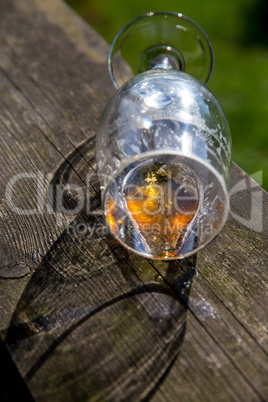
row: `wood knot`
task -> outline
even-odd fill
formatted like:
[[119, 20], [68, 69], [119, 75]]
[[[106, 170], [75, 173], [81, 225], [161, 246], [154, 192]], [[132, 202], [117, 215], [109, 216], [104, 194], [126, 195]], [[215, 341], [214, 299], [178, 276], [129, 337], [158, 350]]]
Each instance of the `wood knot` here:
[[13, 279], [17, 278], [21, 278], [25, 276], [30, 273], [30, 269], [24, 263], [20, 262], [14, 262], [8, 265], [1, 265], [0, 268], [0, 277], [5, 278]]

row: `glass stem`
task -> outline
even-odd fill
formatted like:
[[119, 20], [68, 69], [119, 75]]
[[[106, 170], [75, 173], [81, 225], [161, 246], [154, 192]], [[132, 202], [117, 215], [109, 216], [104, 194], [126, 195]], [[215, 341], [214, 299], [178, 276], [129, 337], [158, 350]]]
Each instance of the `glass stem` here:
[[185, 67], [184, 59], [179, 51], [169, 46], [160, 45], [149, 49], [141, 56], [140, 64], [139, 68], [139, 72], [141, 72], [153, 69], [167, 69], [165, 70], [173, 69], [179, 71], [184, 71]]
[[174, 57], [170, 55], [163, 54], [158, 56], [157, 57], [156, 59], [152, 61], [152, 65], [151, 69], [167, 69], [167, 70], [171, 69], [175, 69], [179, 71], [181, 70], [181, 67], [179, 62]]

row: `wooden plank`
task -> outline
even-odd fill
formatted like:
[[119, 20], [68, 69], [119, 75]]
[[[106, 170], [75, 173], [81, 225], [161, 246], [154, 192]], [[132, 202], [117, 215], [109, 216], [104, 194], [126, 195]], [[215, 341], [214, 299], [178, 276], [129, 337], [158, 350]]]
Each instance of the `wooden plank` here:
[[[2, 173], [1, 194], [5, 194], [7, 184], [17, 175], [24, 174], [34, 175], [40, 173], [40, 187], [47, 186], [58, 165], [76, 146], [90, 136], [96, 129], [98, 120], [108, 98], [113, 91], [104, 61], [108, 49], [105, 43], [99, 39], [98, 44], [94, 44], [88, 37], [95, 38], [95, 33], [91, 33], [90, 29], [59, 3], [60, 11], [63, 7], [64, 12], [45, 14], [40, 11], [40, 4], [24, 1], [18, 3], [1, 1], [1, 45], [3, 50], [1, 61], [1, 161], [6, 170]], [[34, 267], [40, 262], [40, 255], [44, 255], [67, 224], [66, 216], [62, 218], [65, 223], [61, 226], [59, 215], [55, 222], [55, 216], [48, 211], [45, 215], [48, 225], [42, 225], [44, 217], [41, 213], [33, 216], [18, 216], [14, 219], [9, 207], [2, 206], [4, 234], [1, 238], [1, 249], [4, 250], [1, 263], [4, 270], [21, 261], [27, 266]], [[30, 209], [36, 205], [38, 180], [30, 179], [18, 180], [18, 185], [13, 188], [17, 193], [13, 201], [18, 208]], [[64, 15], [67, 23], [70, 18], [74, 18], [71, 30], [71, 38], [67, 37], [60, 26], [49, 22], [50, 15]], [[81, 47], [88, 40], [88, 52], [93, 54], [91, 64], [89, 56], [82, 53], [76, 43], [72, 43], [73, 31], [79, 31]], [[24, 198], [21, 187], [26, 185], [31, 194]], [[104, 83], [104, 90], [98, 95], [98, 82]], [[49, 25], [50, 29], [49, 40], [47, 40], [47, 29]], [[46, 198], [47, 188], [41, 191]], [[27, 241], [27, 250], [21, 249]], [[5, 291], [5, 300], [9, 297]], [[49, 2], [54, 7], [56, 2]], [[4, 198], [3, 203], [8, 203]]]
[[[19, 2], [1, 0], [0, 42], [1, 46], [0, 71], [1, 202], [2, 231], [0, 241], [1, 253], [0, 284], [0, 321], [1, 337], [34, 398], [38, 401], [110, 400], [117, 401], [133, 401], [150, 398], [155, 401], [255, 401], [267, 398], [267, 250], [267, 194], [235, 165], [232, 170], [230, 219], [219, 237], [195, 257], [171, 263], [150, 261], [126, 252], [107, 234], [100, 212], [99, 190], [95, 172], [94, 137], [102, 110], [113, 92], [106, 65], [108, 46], [61, 1], [23, 0]], [[74, 212], [80, 198], [85, 202], [79, 214]]]

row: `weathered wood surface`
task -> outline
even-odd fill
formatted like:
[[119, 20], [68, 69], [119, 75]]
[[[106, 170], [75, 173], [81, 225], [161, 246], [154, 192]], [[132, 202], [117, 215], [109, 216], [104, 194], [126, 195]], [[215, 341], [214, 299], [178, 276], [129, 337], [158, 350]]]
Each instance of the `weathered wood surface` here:
[[[2, 341], [13, 360], [9, 369], [1, 351], [0, 400], [11, 400], [17, 390], [27, 395], [28, 389], [36, 401], [135, 401], [149, 399], [157, 401], [264, 401], [267, 397], [267, 194], [234, 164], [231, 179], [231, 215], [223, 231], [217, 239], [195, 257], [171, 263], [155, 262], [127, 253], [105, 233], [100, 207], [98, 186], [95, 174], [94, 137], [102, 110], [113, 92], [106, 65], [108, 47], [91, 29], [58, 0], [0, 0], [0, 95], [1, 181], [0, 332]], [[74, 212], [82, 198], [86, 203], [78, 214]], [[62, 202], [54, 195], [60, 193]]]

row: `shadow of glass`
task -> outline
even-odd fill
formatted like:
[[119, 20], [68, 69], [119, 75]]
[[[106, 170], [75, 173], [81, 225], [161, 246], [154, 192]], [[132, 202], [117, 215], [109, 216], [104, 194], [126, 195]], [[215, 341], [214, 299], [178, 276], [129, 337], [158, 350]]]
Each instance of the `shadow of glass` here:
[[[22, 375], [33, 393], [34, 397], [41, 393], [44, 401], [57, 392], [58, 400], [125, 400], [132, 401], [149, 399], [159, 387], [175, 361], [181, 349], [185, 333], [188, 301], [192, 279], [195, 273], [194, 258], [166, 263], [162, 261], [153, 262], [125, 251], [112, 237], [108, 235], [101, 215], [93, 213], [89, 215], [84, 208], [52, 246], [33, 275], [20, 299], [7, 331], [2, 335]], [[68, 167], [82, 160], [71, 155], [71, 160], [64, 161], [67, 166], [62, 166], [60, 174], [54, 176], [54, 186], [69, 180], [71, 171]], [[95, 212], [101, 204], [96, 191], [92, 198]]]

